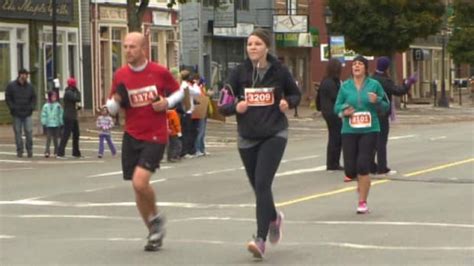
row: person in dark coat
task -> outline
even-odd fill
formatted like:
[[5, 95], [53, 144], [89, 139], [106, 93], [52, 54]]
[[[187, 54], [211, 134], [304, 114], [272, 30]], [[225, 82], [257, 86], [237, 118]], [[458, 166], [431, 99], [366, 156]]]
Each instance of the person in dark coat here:
[[319, 96], [319, 106], [324, 119], [326, 122], [328, 130], [328, 139], [326, 157], [326, 170], [343, 170], [343, 168], [340, 164], [341, 146], [341, 132], [342, 122], [340, 117], [339, 117], [333, 112], [334, 106], [341, 83], [340, 77], [342, 68], [342, 63], [337, 59], [333, 58], [329, 60], [326, 70], [326, 75], [322, 81], [318, 92]]
[[22, 158], [24, 150], [22, 136], [24, 131], [26, 139], [26, 143], [25, 145], [28, 157], [31, 158], [33, 155], [33, 144], [32, 133], [33, 129], [32, 118], [32, 113], [35, 108], [37, 99], [36, 96], [35, 89], [28, 81], [29, 72], [25, 69], [21, 69], [18, 74], [18, 78], [7, 85], [5, 96], [6, 103], [9, 109], [13, 119], [13, 127], [15, 138], [17, 157]]
[[72, 156], [76, 158], [81, 158], [81, 153], [79, 147], [79, 139], [80, 133], [79, 129], [78, 114], [77, 116], [78, 105], [81, 101], [81, 95], [79, 91], [76, 86], [76, 80], [72, 77], [67, 80], [68, 87], [65, 89], [64, 98], [64, 126], [63, 133], [59, 147], [57, 157], [60, 158], [64, 158], [65, 154], [65, 148], [72, 132]]
[[[388, 175], [397, 173], [389, 168], [387, 164], [387, 145], [390, 126], [389, 119], [392, 113], [392, 108], [389, 108], [387, 112], [378, 112], [378, 116], [380, 123], [380, 132], [377, 138], [376, 149], [371, 168], [371, 172], [380, 175]], [[416, 74], [412, 76], [407, 80], [401, 86], [397, 86], [391, 78], [388, 71], [391, 63], [390, 59], [387, 57], [380, 57], [377, 61], [377, 66], [372, 78], [378, 81], [382, 86], [385, 92], [387, 100], [393, 108], [392, 99], [392, 95], [401, 96], [407, 94], [411, 86], [417, 81]], [[375, 163], [375, 158], [377, 158], [377, 163]]]

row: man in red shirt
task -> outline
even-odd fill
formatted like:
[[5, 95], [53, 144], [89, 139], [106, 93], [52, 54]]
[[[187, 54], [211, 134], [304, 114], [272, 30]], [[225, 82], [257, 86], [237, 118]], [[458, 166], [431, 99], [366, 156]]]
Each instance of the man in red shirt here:
[[157, 251], [161, 246], [165, 231], [164, 227], [165, 219], [164, 215], [156, 209], [155, 193], [150, 183], [150, 179], [162, 158], [168, 137], [166, 110], [182, 100], [184, 94], [179, 89], [179, 85], [168, 70], [162, 66], [147, 60], [146, 53], [145, 38], [143, 34], [138, 32], [131, 32], [125, 37], [123, 46], [126, 58], [127, 64], [116, 71], [114, 75], [110, 96], [106, 105], [112, 114], [117, 113], [121, 107], [125, 112], [125, 126], [122, 147], [122, 163], [123, 179], [132, 181], [137, 207], [145, 223], [149, 230], [148, 241], [145, 247], [145, 251]]

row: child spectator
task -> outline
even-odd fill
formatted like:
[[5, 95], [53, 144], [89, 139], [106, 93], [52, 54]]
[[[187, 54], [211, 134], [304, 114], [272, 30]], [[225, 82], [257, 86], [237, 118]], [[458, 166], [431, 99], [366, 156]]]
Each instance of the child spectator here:
[[176, 110], [174, 109], [168, 109], [167, 112], [168, 127], [169, 135], [169, 139], [167, 151], [167, 158], [168, 162], [175, 162], [179, 161], [182, 147], [182, 144], [180, 138], [182, 136], [180, 119]]
[[106, 140], [109, 147], [113, 156], [117, 155], [116, 154], [116, 149], [112, 141], [110, 129], [114, 126], [114, 123], [112, 118], [109, 114], [107, 107], [103, 106], [101, 110], [101, 114], [97, 119], [96, 125], [101, 131], [99, 134], [99, 145], [98, 158], [102, 158], [104, 154], [104, 140]]
[[50, 147], [51, 139], [53, 140], [54, 150], [54, 154], [56, 157], [58, 150], [58, 140], [60, 128], [63, 124], [63, 110], [57, 98], [57, 94], [53, 91], [48, 91], [48, 98], [47, 102], [43, 105], [41, 115], [41, 123], [46, 129], [47, 134], [47, 138], [44, 156], [47, 158], [50, 157]]

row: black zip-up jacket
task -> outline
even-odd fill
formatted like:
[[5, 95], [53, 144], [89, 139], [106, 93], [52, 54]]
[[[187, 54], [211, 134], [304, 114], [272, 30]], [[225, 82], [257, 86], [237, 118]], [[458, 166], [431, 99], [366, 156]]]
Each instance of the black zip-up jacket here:
[[[410, 87], [408, 86], [404, 83], [403, 85], [399, 86], [395, 85], [394, 81], [384, 73], [382, 74], [375, 72], [372, 76], [372, 78], [378, 81], [382, 86], [387, 96], [390, 101], [391, 104], [392, 100], [392, 95], [401, 96], [408, 93]], [[385, 111], [385, 114], [388, 118], [391, 112], [391, 108], [390, 107], [386, 113]]]
[[[292, 76], [286, 66], [282, 65], [275, 57], [267, 54], [267, 60], [271, 65], [261, 80], [255, 83], [256, 88], [274, 87], [274, 104], [269, 106], [249, 107], [245, 113], [241, 114], [236, 113], [236, 108], [237, 102], [219, 107], [219, 110], [223, 115], [228, 116], [236, 114], [239, 135], [244, 138], [251, 139], [264, 139], [273, 136], [282, 130], [288, 128], [288, 121], [286, 115], [279, 110], [279, 103], [282, 98], [286, 99], [290, 108], [293, 108], [298, 105], [301, 97], [301, 93]], [[248, 58], [246, 61], [236, 67], [232, 72], [227, 83], [231, 85], [235, 96], [240, 101], [244, 100], [244, 89], [252, 87], [253, 79], [254, 67]]]
[[64, 99], [63, 97], [64, 103], [64, 119], [74, 120], [78, 120], [76, 103], [80, 102], [81, 100], [81, 95], [78, 89], [74, 87], [67, 87], [65, 90]]
[[319, 90], [319, 96], [320, 98], [319, 103], [321, 108], [321, 112], [326, 115], [330, 115], [334, 114], [334, 104], [335, 104], [338, 92], [339, 91], [341, 82], [338, 78], [325, 78], [321, 83]]
[[17, 117], [24, 118], [32, 115], [33, 110], [35, 109], [36, 103], [36, 95], [34, 87], [30, 83], [26, 82], [23, 86], [17, 81], [19, 80], [14, 80], [8, 84], [6, 90], [5, 99], [8, 107], [12, 116]]

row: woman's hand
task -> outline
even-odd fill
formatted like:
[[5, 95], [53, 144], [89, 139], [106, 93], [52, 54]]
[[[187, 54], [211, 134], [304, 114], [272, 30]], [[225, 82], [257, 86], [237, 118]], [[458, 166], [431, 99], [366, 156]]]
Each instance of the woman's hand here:
[[350, 107], [345, 108], [343, 112], [343, 115], [347, 117], [352, 115], [355, 111], [355, 110], [352, 106], [348, 106]]
[[236, 112], [240, 114], [242, 114], [246, 112], [248, 108], [247, 102], [245, 101], [241, 101], [237, 103], [236, 108]]
[[281, 112], [283, 112], [283, 113], [287, 111], [289, 108], [288, 102], [284, 99], [281, 99], [280, 102], [279, 107]]
[[373, 93], [374, 92], [370, 92], [368, 93], [369, 101], [372, 103], [376, 103], [377, 101], [377, 94]]

